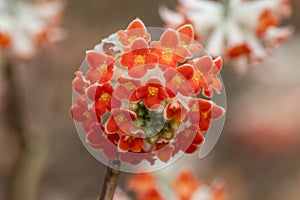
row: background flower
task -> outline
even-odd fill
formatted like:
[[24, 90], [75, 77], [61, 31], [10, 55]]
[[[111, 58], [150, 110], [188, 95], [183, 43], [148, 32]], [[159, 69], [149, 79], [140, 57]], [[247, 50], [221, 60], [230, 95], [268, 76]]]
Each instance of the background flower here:
[[271, 52], [279, 46], [283, 42], [290, 37], [293, 31], [292, 27], [280, 27], [282, 20], [291, 15], [291, 7], [288, 0], [255, 0], [253, 1], [235, 0], [213, 1], [205, 0], [179, 0], [179, 4], [175, 12], [165, 7], [160, 7], [159, 12], [167, 27], [177, 27], [188, 22], [193, 25], [198, 39], [203, 42], [206, 50], [214, 56], [223, 55], [226, 60], [231, 62], [238, 73], [245, 73], [248, 67], [266, 60], [270, 56]]

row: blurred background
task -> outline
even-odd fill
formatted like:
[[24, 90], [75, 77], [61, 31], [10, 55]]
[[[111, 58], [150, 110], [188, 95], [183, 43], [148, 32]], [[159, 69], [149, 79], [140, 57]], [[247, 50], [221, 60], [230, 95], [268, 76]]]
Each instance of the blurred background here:
[[[300, 25], [300, 14], [297, 9], [300, 5], [300, 1], [293, 0], [294, 15], [290, 21], [296, 28], [294, 36], [277, 51], [273, 59], [267, 63], [251, 69], [245, 76], [239, 76], [226, 66], [222, 73], [226, 89], [228, 101], [226, 124], [220, 139], [213, 151], [204, 159], [200, 160], [192, 156], [187, 156], [173, 164], [172, 170], [185, 166], [188, 162], [200, 179], [207, 183], [211, 183], [216, 178], [225, 179], [226, 191], [229, 200], [300, 200], [300, 101], [300, 70], [299, 66], [300, 38], [297, 29]], [[16, 73], [22, 94], [21, 100], [25, 118], [27, 133], [33, 137], [42, 136], [42, 145], [32, 150], [32, 156], [38, 158], [36, 165], [45, 166], [37, 191], [39, 200], [93, 200], [99, 194], [105, 167], [88, 153], [78, 137], [69, 111], [71, 104], [73, 74], [79, 67], [85, 56], [85, 50], [91, 49], [105, 37], [122, 28], [126, 28], [127, 24], [137, 17], [141, 18], [147, 26], [158, 27], [164, 26], [157, 12], [158, 5], [167, 5], [173, 9], [177, 0], [153, 0], [149, 1], [133, 0], [124, 1], [116, 0], [69, 0], [66, 7], [64, 24], [68, 37], [55, 48], [39, 56], [31, 62], [21, 65]], [[5, 116], [0, 116], [0, 199], [6, 200], [10, 181], [13, 175], [19, 152], [15, 135], [2, 122]], [[124, 181], [130, 174], [122, 173], [120, 187], [126, 190]], [[0, 88], [5, 87], [2, 76], [0, 82]], [[0, 91], [1, 103], [5, 97], [1, 97]], [[0, 110], [5, 109], [0, 105]]]

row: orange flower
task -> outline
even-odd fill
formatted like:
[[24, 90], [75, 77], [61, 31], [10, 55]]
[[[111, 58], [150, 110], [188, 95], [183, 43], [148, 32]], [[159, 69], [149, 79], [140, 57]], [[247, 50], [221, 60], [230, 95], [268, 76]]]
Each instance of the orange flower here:
[[209, 98], [213, 97], [213, 90], [215, 90], [219, 95], [221, 92], [222, 87], [222, 83], [221, 81], [218, 77], [218, 75], [222, 69], [223, 61], [220, 57], [214, 60], [209, 56], [204, 56], [194, 61], [195, 68], [197, 69], [200, 74], [199, 81], [200, 87], [203, 88], [203, 92], [202, 90], [203, 95]]
[[155, 79], [150, 79], [146, 84], [146, 85], [141, 87], [136, 90], [135, 94], [137, 101], [142, 100], [144, 100], [144, 103], [147, 109], [150, 110], [155, 110], [158, 108], [162, 101], [166, 100], [168, 97], [167, 93], [163, 86], [161, 84], [159, 80]]
[[100, 86], [90, 86], [87, 92], [88, 96], [91, 100], [95, 101], [95, 107], [97, 115], [100, 116], [104, 114], [107, 110], [111, 110], [112, 100], [112, 94], [113, 90], [112, 86], [108, 83], [105, 84]]
[[227, 49], [226, 54], [229, 58], [233, 59], [243, 56], [250, 56], [251, 52], [251, 49], [247, 43], [245, 43], [241, 44], [232, 46], [231, 47]]
[[143, 39], [136, 39], [132, 44], [130, 48], [130, 51], [121, 55], [121, 59], [120, 61], [121, 65], [128, 67], [128, 74], [133, 77], [137, 78], [141, 78], [142, 77], [146, 74], [148, 68], [149, 69], [154, 68], [156, 62], [157, 63], [158, 62], [158, 58], [156, 54], [150, 52], [147, 42]]
[[179, 32], [179, 37], [180, 45], [185, 48], [187, 48], [191, 51], [200, 51], [202, 48], [203, 47], [199, 44], [195, 42], [194, 44], [193, 42], [195, 38], [198, 38], [195, 35], [193, 26], [189, 23], [184, 24], [186, 25], [180, 26], [177, 30], [178, 34]]
[[137, 152], [141, 152], [142, 149], [143, 151], [144, 146], [144, 142], [143, 138], [138, 138], [131, 136], [122, 136], [120, 140], [119, 141], [118, 145], [121, 151], [128, 152], [126, 151]]
[[178, 66], [178, 63], [182, 63], [186, 61], [187, 58], [191, 58], [191, 53], [185, 48], [180, 45], [180, 42], [178, 34], [175, 30], [169, 29], [162, 34], [160, 41], [152, 41], [150, 47], [152, 48], [152, 52], [156, 53], [159, 57], [159, 65], [160, 63], [162, 69], [165, 69], [169, 67], [173, 67], [174, 68]]
[[179, 101], [173, 101], [175, 102], [170, 102], [166, 105], [165, 110], [165, 119], [170, 120], [174, 119], [178, 121], [180, 121], [185, 118], [186, 110]]
[[265, 33], [270, 27], [274, 26], [278, 26], [279, 24], [279, 20], [276, 15], [272, 14], [272, 12], [270, 10], [266, 9], [261, 15], [259, 18], [258, 24], [256, 29], [256, 33], [258, 37], [263, 37]]
[[200, 182], [196, 179], [194, 174], [190, 171], [186, 170], [187, 171], [182, 171], [179, 175], [174, 181], [172, 185], [173, 185], [174, 190], [177, 194], [180, 200], [190, 200], [190, 199], [195, 191], [196, 191], [199, 186], [200, 188]]
[[87, 134], [91, 129], [93, 124], [98, 122], [101, 123], [100, 119], [97, 119], [96, 114], [93, 108], [88, 108], [88, 106], [86, 100], [82, 98], [77, 98], [76, 100], [76, 104], [71, 107], [71, 111], [72, 117], [75, 121], [80, 122], [81, 122], [84, 129]]
[[153, 174], [147, 173], [139, 173], [141, 174], [136, 174], [129, 179], [128, 180], [127, 184], [129, 189], [134, 191], [137, 193], [145, 193], [151, 186], [155, 186], [156, 184], [156, 179]]
[[175, 69], [170, 68], [168, 69], [164, 72], [164, 76], [166, 80], [166, 89], [170, 98], [172, 98], [176, 96], [179, 92], [183, 95], [186, 96], [190, 96], [194, 91], [194, 89], [190, 82], [194, 75], [194, 70], [193, 66], [189, 64], [185, 64]]
[[11, 45], [12, 42], [10, 36], [6, 34], [0, 32], [0, 48], [5, 48]]
[[81, 71], [77, 71], [74, 73], [76, 76], [72, 82], [72, 85], [74, 89], [77, 93], [81, 95], [85, 95], [85, 92], [89, 85], [88, 83], [83, 76]]
[[142, 193], [138, 195], [138, 199], [141, 200], [165, 200], [159, 191], [155, 188], [151, 188], [151, 189], [146, 192], [147, 193]]
[[86, 55], [86, 61], [88, 65], [91, 69], [87, 72], [86, 76], [87, 80], [88, 80], [93, 84], [97, 82], [101, 84], [110, 81], [113, 75], [113, 68], [115, 64], [115, 60], [113, 57], [97, 52], [93, 51], [89, 51]]
[[132, 120], [133, 122], [136, 118], [136, 117], [135, 113], [127, 110], [116, 109], [112, 109], [111, 112], [111, 114], [105, 126], [107, 132], [112, 133], [119, 133], [126, 134], [130, 133], [132, 126]]
[[135, 19], [135, 20], [131, 22], [128, 26], [126, 30], [122, 30], [118, 31], [117, 35], [119, 40], [122, 45], [127, 46], [131, 45], [136, 39], [141, 38], [147, 41], [147, 43], [150, 39], [150, 35], [151, 34], [147, 33], [147, 30], [143, 22], [139, 19]]

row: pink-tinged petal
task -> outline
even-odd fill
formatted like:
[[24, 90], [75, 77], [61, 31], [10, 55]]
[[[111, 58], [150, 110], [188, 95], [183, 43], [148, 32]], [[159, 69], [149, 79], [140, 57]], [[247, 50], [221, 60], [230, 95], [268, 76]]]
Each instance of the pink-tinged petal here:
[[192, 79], [192, 78], [194, 75], [194, 69], [192, 65], [188, 64], [185, 64], [177, 68], [177, 71], [184, 76], [186, 80], [188, 80]]
[[164, 147], [163, 148], [158, 150], [157, 152], [157, 156], [160, 160], [164, 162], [168, 162], [169, 160], [172, 156], [172, 154], [175, 148], [173, 147], [175, 146], [168, 145]]
[[100, 66], [105, 63], [106, 55], [104, 55], [104, 54], [93, 51], [88, 51], [86, 54], [86, 61], [88, 65], [92, 68], [96, 68]]
[[211, 110], [212, 114], [211, 112], [212, 116], [210, 117], [214, 120], [216, 120], [223, 116], [225, 112], [224, 108], [221, 107], [217, 105], [213, 105], [212, 112]]
[[199, 59], [195, 61], [195, 65], [198, 70], [202, 73], [205, 74], [209, 72], [212, 68], [214, 64], [212, 58], [209, 56], [204, 56]]
[[72, 85], [74, 89], [78, 94], [83, 95], [85, 94], [85, 91], [86, 89], [89, 85], [84, 78], [82, 74], [82, 72], [78, 71], [77, 70], [74, 74], [76, 75], [76, 79], [75, 77], [73, 81], [72, 80]]
[[87, 80], [89, 80], [91, 84], [93, 84], [97, 82], [101, 76], [102, 74], [95, 68], [93, 68], [89, 70], [88, 71], [86, 75]]
[[133, 50], [146, 49], [147, 51], [148, 47], [148, 44], [146, 40], [145, 42], [145, 40], [141, 38], [142, 39], [137, 39], [133, 42], [131, 46], [131, 50]]
[[97, 86], [90, 86], [87, 91], [87, 95], [89, 98], [89, 99], [94, 101], [95, 99], [96, 101], [96, 96]]
[[96, 149], [100, 149], [102, 148], [103, 140], [107, 140], [104, 138], [103, 137], [103, 133], [102, 133], [99, 131], [98, 131], [93, 130], [89, 132], [86, 137], [86, 141], [92, 148]]
[[129, 75], [130, 76], [134, 78], [141, 78], [147, 73], [147, 69], [146, 66], [138, 66], [140, 67], [136, 67], [129, 69], [128, 73]]
[[163, 47], [172, 48], [176, 48], [179, 43], [179, 39], [176, 31], [175, 31], [171, 29], [167, 29], [169, 30], [165, 31], [161, 37], [160, 42], [161, 40], [161, 44]]
[[221, 92], [222, 87], [222, 83], [220, 79], [216, 76], [214, 77], [213, 78], [213, 82], [212, 86], [217, 93], [220, 94]]
[[118, 126], [115, 121], [113, 116], [110, 116], [105, 126], [105, 127], [107, 131], [107, 132], [111, 133], [115, 133], [118, 132], [118, 128], [119, 130]]
[[192, 58], [193, 56], [189, 50], [188, 49], [181, 46], [177, 46], [175, 50], [174, 51], [175, 56], [177, 56], [181, 59], [177, 60], [180, 62], [184, 62], [185, 60], [185, 58]]
[[88, 106], [86, 100], [82, 98], [78, 98], [76, 99], [76, 103], [81, 109], [85, 110], [88, 110]]
[[184, 25], [178, 28], [178, 30], [177, 30], [180, 34], [179, 33], [180, 42], [182, 42], [186, 44], [187, 45], [191, 43], [193, 41], [194, 37], [194, 30], [192, 26], [193, 25], [187, 24], [185, 25]]

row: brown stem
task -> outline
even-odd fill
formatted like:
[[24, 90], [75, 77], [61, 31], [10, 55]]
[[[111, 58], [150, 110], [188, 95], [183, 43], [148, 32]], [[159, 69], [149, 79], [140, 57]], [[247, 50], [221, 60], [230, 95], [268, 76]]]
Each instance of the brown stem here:
[[120, 173], [121, 172], [117, 170], [109, 167], [107, 167], [106, 173], [104, 179], [104, 181], [102, 187], [100, 197], [96, 200], [112, 200], [116, 189]]

